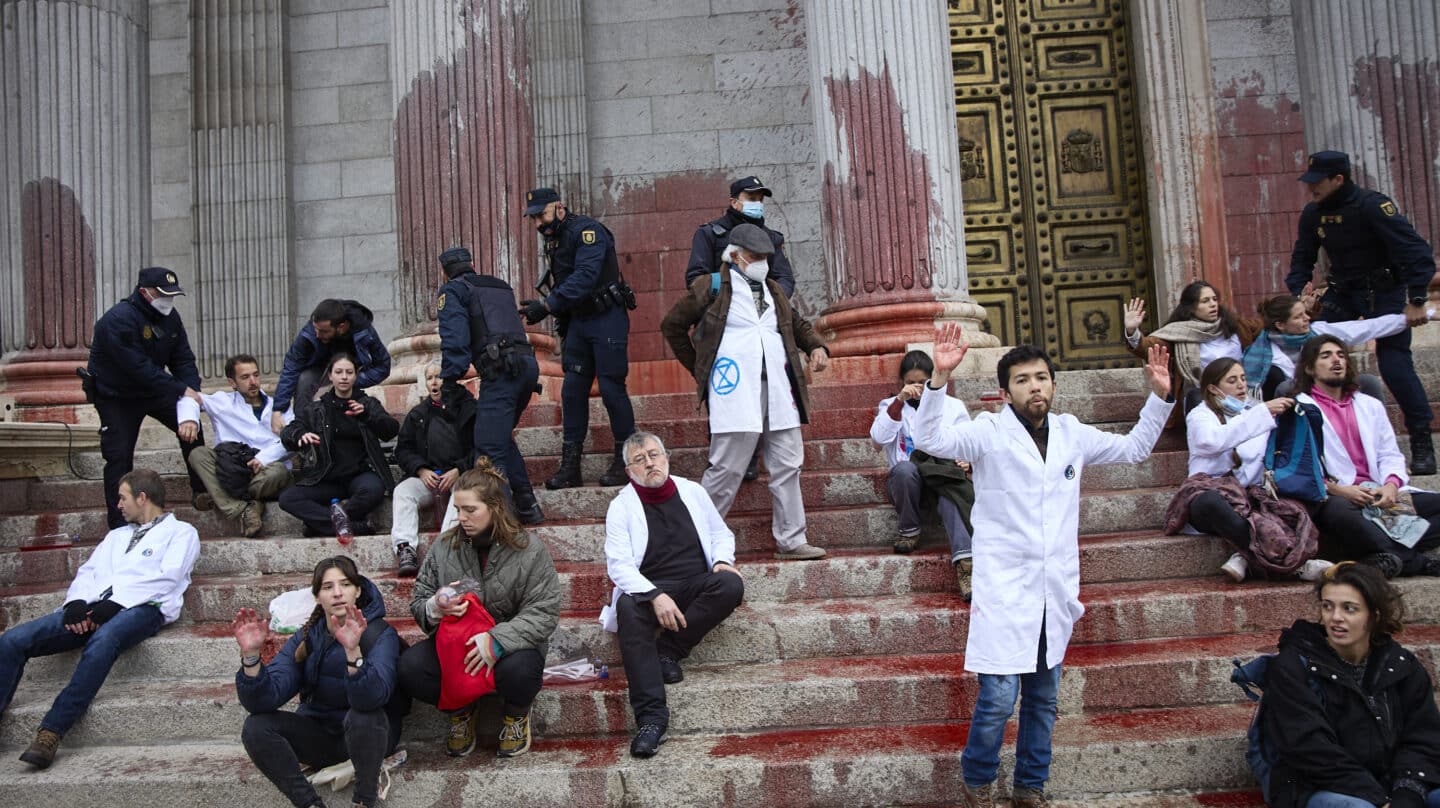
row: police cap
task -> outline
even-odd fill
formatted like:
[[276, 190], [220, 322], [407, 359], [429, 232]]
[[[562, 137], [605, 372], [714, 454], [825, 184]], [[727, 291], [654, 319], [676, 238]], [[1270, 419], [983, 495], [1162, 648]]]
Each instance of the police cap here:
[[767, 187], [755, 176], [750, 176], [733, 181], [730, 187], [730, 194], [731, 198], [738, 198], [740, 193], [745, 192], [760, 192], [763, 198], [773, 196], [772, 191]]
[[473, 265], [473, 260], [472, 255], [467, 248], [460, 246], [456, 246], [447, 249], [439, 255], [439, 262], [442, 268], [447, 271], [453, 266], [460, 265]]
[[774, 244], [769, 235], [759, 227], [753, 224], [743, 223], [730, 230], [728, 238], [731, 244], [752, 253], [768, 256], [774, 253]]
[[1308, 159], [1306, 172], [1298, 178], [1300, 182], [1309, 183], [1314, 183], [1336, 175], [1350, 176], [1351, 172], [1350, 160], [1347, 154], [1343, 152], [1326, 150], [1311, 154]]
[[558, 193], [552, 188], [536, 188], [526, 193], [524, 216], [533, 216], [542, 213], [548, 204], [561, 201]]
[[178, 279], [174, 272], [166, 267], [146, 267], [140, 271], [137, 283], [137, 287], [148, 288], [155, 288], [162, 294], [168, 296], [176, 296], [185, 294], [178, 283]]

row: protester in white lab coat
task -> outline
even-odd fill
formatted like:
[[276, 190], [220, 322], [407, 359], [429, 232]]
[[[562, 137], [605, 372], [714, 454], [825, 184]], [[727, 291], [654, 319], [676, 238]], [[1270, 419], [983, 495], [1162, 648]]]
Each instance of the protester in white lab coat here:
[[[1354, 321], [1329, 322], [1312, 320], [1309, 311], [1316, 299], [1312, 287], [1308, 286], [1300, 298], [1288, 294], [1272, 296], [1260, 302], [1257, 308], [1265, 328], [1244, 353], [1244, 370], [1251, 387], [1261, 387], [1265, 400], [1293, 393], [1296, 362], [1305, 342], [1316, 336], [1328, 335], [1338, 337], [1349, 346], [1363, 345], [1371, 340], [1397, 335], [1409, 328], [1408, 319], [1401, 313], [1382, 315]], [[1360, 374], [1357, 378], [1360, 392], [1383, 400], [1384, 387], [1381, 378], [1371, 374]]]
[[163, 625], [177, 620], [199, 550], [197, 530], [165, 510], [165, 486], [156, 472], [138, 468], [120, 479], [118, 506], [128, 524], [110, 531], [85, 562], [68, 589], [63, 607], [46, 615], [11, 628], [0, 634], [0, 715], [9, 706], [28, 659], [82, 648], [73, 675], [42, 721], [35, 740], [19, 759], [42, 770], [52, 763], [62, 737], [86, 711], [120, 654], [155, 634]]
[[1081, 616], [1078, 532], [1081, 475], [1086, 465], [1139, 463], [1149, 455], [1172, 409], [1168, 354], [1162, 345], [1150, 348], [1144, 370], [1153, 394], [1141, 410], [1139, 423], [1126, 435], [1108, 434], [1069, 415], [1050, 415], [1055, 390], [1054, 367], [1045, 353], [1035, 346], [1019, 346], [1000, 359], [997, 376], [1007, 407], [997, 413], [983, 413], [971, 422], [942, 428], [949, 376], [966, 352], [957, 323], [937, 328], [934, 353], [935, 371], [923, 394], [914, 425], [916, 447], [931, 454], [971, 462], [977, 498], [972, 512], [974, 565], [973, 595], [964, 668], [979, 675], [980, 689], [962, 759], [962, 806], [977, 808], [993, 806], [993, 790], [1006, 723], [1021, 696], [1013, 804], [1016, 808], [1040, 808], [1046, 804], [1043, 792], [1048, 775], [1061, 665], [1076, 621]]

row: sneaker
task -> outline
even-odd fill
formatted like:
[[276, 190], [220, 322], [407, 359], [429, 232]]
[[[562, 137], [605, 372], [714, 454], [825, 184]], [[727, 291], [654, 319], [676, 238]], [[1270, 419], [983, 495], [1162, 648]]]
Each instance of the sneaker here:
[[662, 655], [659, 658], [659, 664], [662, 676], [662, 679], [665, 684], [676, 684], [682, 682], [684, 678], [683, 670], [678, 659], [672, 656]]
[[508, 715], [504, 716], [503, 725], [499, 734], [499, 745], [497, 756], [501, 758], [510, 758], [519, 756], [529, 751], [531, 744], [531, 733], [530, 716], [527, 711], [526, 715], [517, 717]]
[[263, 502], [256, 500], [247, 503], [240, 517], [240, 523], [242, 536], [248, 538], [255, 538], [262, 532], [265, 507]]
[[1359, 563], [1375, 567], [1387, 579], [1395, 578], [1402, 572], [1403, 564], [1399, 557], [1391, 553], [1379, 552], [1360, 559]]
[[1332, 566], [1331, 562], [1321, 559], [1311, 559], [1303, 564], [1301, 568], [1297, 571], [1297, 576], [1300, 580], [1310, 582], [1319, 581], [1327, 570]]
[[961, 782], [961, 808], [994, 808], [993, 789], [993, 783], [978, 787], [971, 787]]
[[449, 714], [450, 726], [446, 741], [447, 754], [454, 757], [466, 756], [472, 752], [476, 745], [476, 711], [473, 706], [463, 710]]
[[50, 730], [42, 728], [38, 730], [35, 741], [19, 756], [19, 760], [39, 769], [46, 769], [52, 764], [55, 758], [62, 736]]
[[414, 577], [419, 571], [419, 560], [416, 552], [408, 542], [402, 542], [396, 548], [395, 552], [397, 560], [397, 576], [404, 578]]
[[917, 545], [919, 536], [918, 534], [909, 536], [900, 535], [893, 544], [893, 549], [896, 554], [908, 554], [913, 552]]
[[788, 551], [778, 551], [774, 554], [774, 558], [781, 560], [814, 560], [826, 557], [826, 551], [821, 548], [812, 546], [807, 543]]
[[198, 511], [208, 511], [213, 508], [214, 502], [212, 496], [207, 492], [200, 492], [192, 494], [192, 507]]
[[1245, 580], [1248, 572], [1248, 564], [1244, 557], [1237, 553], [1233, 555], [1222, 565], [1221, 570], [1237, 583]]
[[659, 746], [668, 740], [667, 727], [659, 724], [644, 724], [639, 727], [632, 741], [630, 751], [631, 757], [646, 758], [652, 757], [658, 752]]
[[1041, 790], [1016, 786], [1012, 794], [1012, 808], [1049, 808], [1049, 803]]
[[367, 519], [356, 520], [352, 519], [351, 524], [352, 535], [357, 537], [378, 535], [379, 530], [375, 524]]
[[972, 596], [973, 558], [966, 557], [955, 561], [953, 565], [957, 587], [960, 597], [967, 602], [971, 602]]

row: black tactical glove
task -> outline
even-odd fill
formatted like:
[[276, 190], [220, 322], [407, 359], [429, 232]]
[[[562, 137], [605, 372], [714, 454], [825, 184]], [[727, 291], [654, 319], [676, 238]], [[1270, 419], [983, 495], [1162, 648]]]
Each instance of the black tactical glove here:
[[525, 318], [527, 323], [531, 325], [537, 324], [550, 314], [548, 307], [543, 300], [530, 300], [522, 301], [519, 311]]
[[65, 626], [76, 625], [82, 623], [86, 618], [90, 607], [86, 601], [78, 599], [69, 602], [64, 605], [62, 621]]

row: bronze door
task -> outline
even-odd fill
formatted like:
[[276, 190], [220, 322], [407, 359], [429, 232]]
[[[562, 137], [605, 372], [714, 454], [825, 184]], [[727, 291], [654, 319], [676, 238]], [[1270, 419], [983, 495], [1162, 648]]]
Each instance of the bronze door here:
[[1123, 335], [1123, 304], [1129, 297], [1151, 298], [1148, 240], [1140, 163], [1142, 154], [1136, 122], [1124, 4], [1115, 0], [949, 0], [949, 22], [970, 292], [987, 309], [989, 330], [1006, 345], [1029, 343], [1041, 346], [1061, 367], [1073, 369], [1130, 365]]

